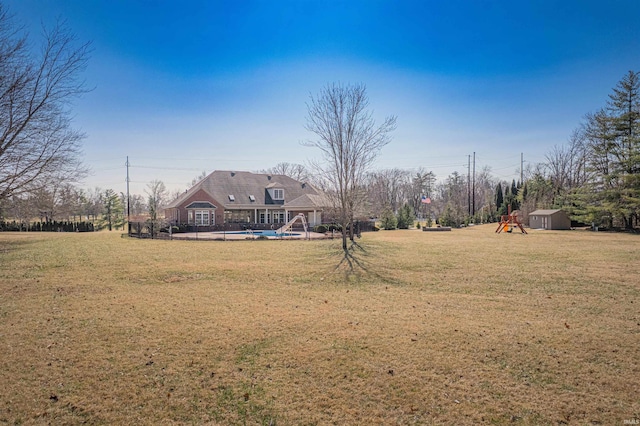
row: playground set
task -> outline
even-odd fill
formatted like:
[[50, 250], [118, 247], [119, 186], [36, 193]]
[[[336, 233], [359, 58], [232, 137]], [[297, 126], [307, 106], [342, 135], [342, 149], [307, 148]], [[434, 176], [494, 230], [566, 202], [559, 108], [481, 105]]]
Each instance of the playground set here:
[[520, 229], [523, 234], [528, 234], [519, 220], [517, 211], [511, 213], [511, 207], [509, 206], [507, 215], [502, 215], [501, 220], [498, 227], [495, 232], [498, 233], [505, 232], [510, 233], [516, 228]]

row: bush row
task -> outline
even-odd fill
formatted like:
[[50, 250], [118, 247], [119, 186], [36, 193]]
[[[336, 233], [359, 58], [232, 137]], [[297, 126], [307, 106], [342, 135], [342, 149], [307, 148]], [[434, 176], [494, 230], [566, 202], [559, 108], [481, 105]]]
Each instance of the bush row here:
[[[313, 227], [312, 232], [322, 233], [331, 232], [333, 231], [338, 232], [342, 232], [342, 226], [339, 224], [320, 224], [322, 225], [317, 225]], [[356, 232], [367, 231], [379, 231], [379, 228], [372, 223], [368, 222], [357, 222], [355, 225]]]
[[317, 233], [336, 232], [341, 232], [342, 228], [343, 227], [339, 224], [321, 224], [313, 227], [312, 231]]
[[75, 222], [59, 221], [35, 222], [26, 224], [13, 221], [12, 222], [0, 221], [0, 231], [13, 231], [48, 232], [94, 232], [94, 224], [91, 222]]

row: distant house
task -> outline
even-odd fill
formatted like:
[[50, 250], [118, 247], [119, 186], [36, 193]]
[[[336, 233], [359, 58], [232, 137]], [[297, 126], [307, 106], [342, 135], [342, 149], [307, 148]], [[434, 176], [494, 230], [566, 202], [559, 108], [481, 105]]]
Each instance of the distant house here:
[[205, 178], [169, 204], [165, 209], [165, 219], [171, 223], [211, 228], [217, 225], [236, 224], [236, 227], [257, 225], [262, 228], [285, 223], [301, 212], [311, 226], [322, 223], [322, 215], [329, 203], [321, 192], [309, 184], [297, 181], [285, 175], [257, 174], [248, 172], [215, 171]]
[[571, 229], [571, 221], [566, 212], [558, 209], [547, 210], [542, 209], [533, 211], [529, 215], [529, 224], [530, 228], [536, 229], [559, 230], [566, 230]]

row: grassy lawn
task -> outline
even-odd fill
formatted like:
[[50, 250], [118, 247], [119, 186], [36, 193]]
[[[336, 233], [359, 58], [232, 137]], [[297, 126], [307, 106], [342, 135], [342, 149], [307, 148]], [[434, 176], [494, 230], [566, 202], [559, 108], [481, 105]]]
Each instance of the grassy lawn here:
[[0, 423], [57, 424], [297, 424], [618, 424], [640, 417], [640, 236], [572, 231], [533, 231], [528, 235], [494, 233], [494, 224], [449, 232], [391, 231], [364, 234], [354, 255], [362, 268], [351, 274], [341, 261], [340, 241], [144, 241], [121, 238], [119, 233], [70, 234], [0, 233]]

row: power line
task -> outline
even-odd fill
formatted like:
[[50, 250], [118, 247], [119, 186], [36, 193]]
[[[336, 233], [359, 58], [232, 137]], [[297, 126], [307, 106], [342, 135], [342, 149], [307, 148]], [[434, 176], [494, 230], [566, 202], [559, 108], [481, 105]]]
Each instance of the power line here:
[[202, 171], [202, 168], [187, 168], [169, 167], [151, 166], [133, 165], [128, 166], [132, 168], [151, 169], [165, 170], [184, 171]]
[[104, 168], [90, 169], [93, 171], [105, 171], [118, 170], [122, 168], [122, 166], [117, 166], [119, 167], [108, 167]]
[[513, 165], [511, 165], [499, 168], [492, 168], [492, 171], [497, 170], [504, 170], [510, 168], [518, 169], [518, 165], [516, 164]]

